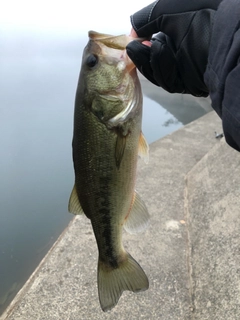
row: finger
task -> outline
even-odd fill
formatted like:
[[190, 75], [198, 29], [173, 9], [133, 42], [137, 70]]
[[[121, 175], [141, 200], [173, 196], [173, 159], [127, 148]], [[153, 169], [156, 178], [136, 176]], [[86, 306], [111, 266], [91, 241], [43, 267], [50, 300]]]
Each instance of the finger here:
[[143, 41], [142, 44], [147, 45], [145, 46], [151, 47], [152, 43], [153, 42], [147, 41]]
[[135, 30], [132, 28], [130, 32], [130, 37], [134, 38], [138, 38], [138, 36]]
[[153, 72], [153, 76], [156, 80], [159, 86], [160, 86], [169, 92], [173, 93], [174, 92], [182, 93], [184, 91], [178, 71], [177, 66], [177, 62], [174, 51], [173, 47], [169, 38], [163, 33], [160, 33], [152, 39], [152, 48], [151, 61], [151, 65]]
[[126, 50], [128, 55], [133, 62], [136, 66], [137, 68], [148, 80], [157, 85], [157, 83], [154, 78], [152, 73], [153, 73], [150, 62], [151, 52], [151, 47], [143, 44], [137, 41], [132, 41], [127, 45]]

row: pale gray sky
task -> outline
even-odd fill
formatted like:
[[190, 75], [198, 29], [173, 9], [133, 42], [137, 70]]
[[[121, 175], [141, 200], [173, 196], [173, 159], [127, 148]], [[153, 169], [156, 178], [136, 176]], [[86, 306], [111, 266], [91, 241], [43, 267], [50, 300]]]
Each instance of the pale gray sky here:
[[0, 29], [22, 29], [46, 31], [55, 33], [59, 31], [80, 33], [85, 35], [90, 29], [100, 32], [105, 32], [114, 34], [120, 32], [128, 33], [131, 27], [129, 17], [131, 14], [152, 2], [151, 0], [140, 0], [136, 1], [122, 0], [118, 1], [112, 0], [67, 0], [63, 1], [59, 0], [10, 0], [2, 2], [0, 14]]

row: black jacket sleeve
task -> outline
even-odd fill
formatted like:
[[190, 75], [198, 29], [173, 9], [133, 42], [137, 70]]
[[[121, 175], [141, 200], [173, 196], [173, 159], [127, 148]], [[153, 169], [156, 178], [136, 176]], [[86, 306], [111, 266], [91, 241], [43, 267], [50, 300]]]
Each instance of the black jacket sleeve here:
[[213, 108], [218, 114], [222, 118], [223, 128], [226, 140], [228, 144], [240, 152], [240, 0], [225, 0], [220, 4], [215, 17], [209, 51], [208, 62], [207, 68], [204, 76], [204, 80], [209, 90]]

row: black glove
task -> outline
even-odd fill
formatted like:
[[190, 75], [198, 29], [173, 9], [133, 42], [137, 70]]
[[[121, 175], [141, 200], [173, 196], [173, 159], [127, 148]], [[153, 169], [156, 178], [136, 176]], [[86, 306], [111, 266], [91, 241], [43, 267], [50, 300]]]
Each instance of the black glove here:
[[159, 33], [151, 39], [151, 48], [137, 41], [130, 42], [127, 47], [127, 53], [136, 66], [143, 75], [154, 84], [162, 87], [169, 92], [189, 93], [195, 96], [208, 96], [208, 89], [204, 82], [203, 77], [207, 64], [210, 39], [215, 13], [221, 1], [222, 0], [158, 0], [131, 16], [131, 21], [133, 28], [139, 37], [150, 37], [154, 34]]

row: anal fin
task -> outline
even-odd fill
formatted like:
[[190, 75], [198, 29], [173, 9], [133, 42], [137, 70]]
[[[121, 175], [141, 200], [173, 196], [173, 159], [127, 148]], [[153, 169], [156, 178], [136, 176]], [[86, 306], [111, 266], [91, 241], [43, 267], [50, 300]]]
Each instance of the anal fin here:
[[135, 191], [132, 208], [131, 209], [126, 219], [124, 224], [124, 228], [128, 233], [132, 234], [136, 234], [142, 232], [148, 227], [150, 216], [148, 212], [148, 210], [145, 204], [138, 193]]

